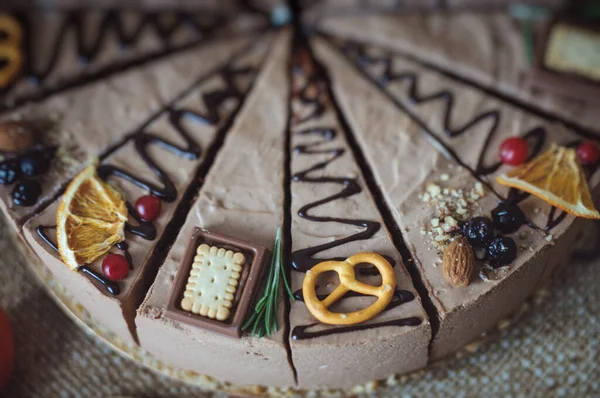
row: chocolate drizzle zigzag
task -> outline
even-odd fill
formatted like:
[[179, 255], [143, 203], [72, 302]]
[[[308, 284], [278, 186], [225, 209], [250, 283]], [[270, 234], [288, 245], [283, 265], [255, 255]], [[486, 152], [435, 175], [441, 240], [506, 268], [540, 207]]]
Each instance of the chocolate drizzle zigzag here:
[[[239, 104], [244, 94], [235, 86], [235, 77], [255, 72], [252, 68], [232, 69], [227, 66], [218, 73], [226, 83], [225, 88], [202, 95], [202, 100], [208, 112], [204, 115], [190, 110], [170, 108], [166, 110], [170, 124], [186, 143], [186, 147], [179, 146], [155, 135], [144, 129], [135, 134], [133, 139], [137, 153], [144, 163], [162, 182], [162, 188], [140, 177], [136, 177], [126, 170], [112, 165], [103, 164], [98, 167], [97, 171], [100, 178], [106, 180], [111, 176], [119, 177], [144, 189], [163, 200], [169, 202], [175, 201], [177, 197], [177, 191], [174, 184], [165, 171], [161, 169], [148, 153], [148, 149], [152, 144], [160, 147], [182, 158], [192, 160], [200, 158], [202, 150], [186, 130], [182, 122], [184, 118], [203, 125], [215, 125], [219, 123], [219, 108], [226, 100], [235, 99]], [[138, 227], [127, 224], [126, 229], [130, 232], [152, 241], [156, 235], [156, 230], [151, 223], [144, 222], [136, 217], [136, 221], [140, 223]], [[128, 204], [130, 214], [135, 217], [135, 212], [130, 204]]]
[[[362, 189], [357, 178], [339, 177], [334, 176], [312, 177], [310, 174], [326, 169], [328, 165], [346, 155], [346, 151], [343, 147], [326, 148], [327, 144], [337, 138], [337, 130], [329, 127], [314, 127], [296, 131], [290, 130], [290, 134], [296, 137], [317, 137], [321, 139], [307, 144], [294, 145], [292, 156], [314, 156], [329, 155], [329, 159], [318, 161], [308, 168], [294, 174], [291, 179], [291, 183], [325, 184], [339, 184], [342, 188], [340, 192], [302, 206], [297, 213], [299, 217], [312, 222], [332, 222], [365, 228], [360, 232], [323, 244], [295, 251], [291, 256], [293, 269], [297, 272], [305, 273], [324, 259], [314, 259], [315, 254], [355, 241], [371, 239], [379, 230], [381, 225], [378, 221], [312, 215], [308, 213], [317, 207], [361, 193]], [[304, 81], [296, 89], [292, 98], [293, 109], [302, 108], [308, 112], [304, 116], [295, 116], [291, 124], [296, 126], [320, 118], [327, 108], [329, 99], [326, 80], [323, 74], [312, 61], [308, 48], [298, 47], [295, 54], [298, 62], [295, 66], [292, 78], [297, 81]], [[407, 318], [371, 324], [335, 328], [313, 332], [307, 331], [318, 324], [298, 325], [292, 331], [292, 339], [301, 340], [342, 333], [388, 326], [416, 326], [423, 322], [418, 318]], [[409, 291], [397, 290], [392, 301], [384, 311], [390, 310], [400, 305], [414, 300], [415, 296]], [[373, 267], [359, 269], [361, 275], [373, 275]], [[298, 301], [304, 301], [301, 290], [293, 293]], [[361, 296], [355, 292], [348, 292], [343, 298]], [[395, 260], [388, 258], [394, 267]], [[330, 259], [327, 260], [343, 260], [343, 258]]]
[[[179, 108], [171, 106], [164, 110], [168, 116], [169, 123], [185, 142], [187, 146], [180, 146], [157, 136], [144, 127], [132, 136], [136, 151], [143, 162], [158, 178], [162, 182], [163, 187], [158, 186], [121, 168], [107, 164], [101, 164], [97, 169], [99, 177], [105, 180], [112, 176], [121, 178], [145, 190], [165, 201], [172, 202], [176, 200], [178, 193], [174, 184], [166, 172], [159, 167], [149, 154], [148, 150], [151, 145], [160, 147], [182, 158], [192, 160], [200, 158], [202, 150], [184, 127], [182, 121], [186, 119], [202, 125], [217, 125], [222, 122], [219, 112], [222, 105], [229, 100], [235, 100], [237, 110], [246, 94], [237, 87], [235, 80], [241, 76], [250, 75], [255, 76], [258, 68], [250, 67], [233, 68], [227, 64], [219, 70], [212, 77], [220, 77], [225, 83], [224, 87], [202, 94], [201, 100], [207, 111], [205, 115], [183, 108]], [[133, 225], [128, 222], [125, 227], [127, 231], [148, 240], [155, 240], [157, 232], [156, 228], [152, 222], [143, 221], [137, 214], [132, 205], [128, 201], [127, 206], [129, 215], [137, 221], [139, 225]], [[121, 292], [117, 285], [85, 266], [78, 269], [103, 284], [111, 294], [117, 295]], [[53, 227], [41, 225], [36, 230], [41, 239], [47, 243], [52, 249], [57, 250], [56, 244], [50, 239], [45, 230]], [[131, 257], [128, 252], [126, 242], [121, 242], [117, 247], [123, 251], [131, 266]]]
[[[292, 182], [297, 182], [317, 184], [338, 184], [344, 188], [338, 193], [305, 205], [298, 212], [298, 217], [314, 222], [333, 222], [361, 227], [365, 229], [355, 234], [320, 245], [296, 251], [292, 255], [292, 265], [298, 272], [305, 272], [323, 260], [312, 257], [318, 253], [353, 241], [370, 239], [380, 230], [380, 223], [368, 220], [315, 216], [309, 214], [310, 210], [331, 202], [358, 194], [363, 191], [356, 178], [336, 177], [332, 176], [318, 177], [310, 177], [311, 173], [325, 168], [340, 157], [344, 156], [345, 152], [344, 148], [322, 149], [318, 148], [336, 138], [336, 131], [332, 129], [313, 128], [292, 133], [297, 136], [318, 135], [324, 140], [306, 145], [297, 145], [294, 149], [295, 153], [301, 155], [330, 154], [331, 156], [328, 160], [316, 163], [309, 168], [292, 176]], [[343, 260], [342, 257], [336, 260]]]
[[23, 76], [36, 83], [42, 84], [55, 68], [66, 49], [67, 38], [71, 32], [75, 40], [75, 53], [83, 65], [93, 62], [101, 51], [108, 36], [116, 38], [119, 46], [124, 49], [136, 46], [145, 32], [154, 32], [161, 42], [163, 48], [167, 48], [173, 37], [186, 27], [190, 27], [194, 29], [199, 40], [210, 35], [218, 26], [223, 24], [225, 18], [221, 15], [216, 15], [208, 22], [200, 20], [197, 13], [183, 12], [172, 13], [167, 21], [161, 13], [148, 13], [141, 16], [139, 20], [133, 23], [125, 23], [121, 12], [114, 10], [108, 10], [103, 14], [97, 29], [90, 38], [86, 40], [85, 17], [85, 11], [74, 11], [66, 13], [59, 26], [58, 32], [52, 41], [48, 44], [50, 59], [41, 67], [37, 61], [35, 44], [31, 35], [26, 33], [35, 28], [34, 23], [25, 16], [18, 16], [25, 28], [25, 61]]
[[[418, 90], [419, 76], [415, 71], [404, 71], [398, 74], [392, 71], [393, 58], [394, 54], [386, 52], [378, 56], [369, 55], [365, 46], [354, 42], [348, 42], [338, 47], [345, 55], [364, 75], [375, 83], [396, 104], [400, 103], [388, 90], [388, 86], [393, 83], [406, 83], [406, 94], [409, 101], [417, 105], [435, 101], [442, 101], [444, 105], [443, 118], [443, 126], [444, 132], [448, 137], [452, 138], [462, 135], [478, 124], [487, 121], [491, 121], [491, 125], [487, 133], [482, 150], [478, 157], [477, 166], [473, 169], [460, 160], [459, 156], [447, 146], [435, 132], [402, 105], [402, 109], [412, 118], [419, 122], [427, 134], [436, 141], [439, 147], [457, 161], [461, 166], [465, 168], [478, 180], [488, 187], [500, 200], [516, 204], [521, 202], [529, 196], [512, 189], [506, 198], [499, 195], [483, 177], [497, 171], [502, 163], [498, 161], [486, 166], [486, 158], [493, 136], [497, 133], [502, 115], [499, 110], [492, 110], [484, 111], [476, 115], [462, 126], [457, 128], [451, 128], [451, 121], [454, 110], [455, 96], [450, 90], [445, 89], [426, 95], [420, 95]], [[547, 131], [543, 126], [538, 126], [521, 134], [531, 145], [528, 161], [538, 155], [546, 143]], [[546, 224], [542, 229], [529, 221], [528, 225], [536, 229], [551, 230], [561, 223], [568, 214], [561, 210], [557, 216], [557, 209], [552, 207]], [[600, 136], [589, 132], [583, 133], [574, 128], [574, 133], [580, 136], [600, 140]], [[372, 66], [380, 66], [382, 70], [376, 77], [372, 76], [367, 69]], [[590, 178], [595, 169], [585, 169]], [[578, 144], [580, 139], [567, 145], [574, 146]]]

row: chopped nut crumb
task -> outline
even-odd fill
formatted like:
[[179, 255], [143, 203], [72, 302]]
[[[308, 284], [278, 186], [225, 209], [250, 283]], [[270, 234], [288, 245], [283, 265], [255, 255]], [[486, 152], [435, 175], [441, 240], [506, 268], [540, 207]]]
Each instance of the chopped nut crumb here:
[[[476, 202], [485, 194], [483, 184], [476, 182], [471, 188], [467, 187], [461, 188], [443, 187], [434, 183], [428, 183], [426, 186], [426, 191], [419, 195], [420, 199], [427, 202], [431, 201], [435, 208], [436, 215], [430, 219], [431, 228], [426, 227], [421, 229], [421, 235], [427, 235], [432, 237], [433, 241], [433, 246], [438, 250], [444, 250], [445, 246], [453, 239], [455, 233], [459, 228], [459, 221], [464, 221], [468, 216], [473, 216], [476, 210]], [[450, 181], [450, 175], [446, 173], [440, 175], [440, 181]]]
[[446, 216], [444, 219], [445, 223], [452, 227], [458, 226], [458, 222], [451, 216]]
[[485, 196], [485, 191], [482, 183], [480, 182], [476, 182], [474, 186], [476, 193], [481, 197]]
[[476, 258], [480, 260], [482, 260], [485, 258], [486, 254], [486, 253], [485, 249], [476, 249], [474, 252]]
[[427, 186], [427, 190], [433, 199], [440, 195], [441, 191], [441, 189], [437, 184], [429, 183]]
[[447, 241], [451, 239], [451, 236], [449, 234], [445, 234], [443, 235], [439, 235], [434, 238], [435, 241], [439, 242], [443, 242]]

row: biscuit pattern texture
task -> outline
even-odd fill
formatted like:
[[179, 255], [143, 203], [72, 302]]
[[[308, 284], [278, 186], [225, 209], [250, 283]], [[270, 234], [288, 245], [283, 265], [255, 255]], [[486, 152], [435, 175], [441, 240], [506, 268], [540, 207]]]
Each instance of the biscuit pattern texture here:
[[197, 250], [181, 304], [183, 310], [221, 321], [227, 320], [230, 314], [235, 294], [239, 281], [242, 269], [245, 263], [245, 256], [241, 253], [235, 253], [231, 250], [205, 244], [201, 244]]

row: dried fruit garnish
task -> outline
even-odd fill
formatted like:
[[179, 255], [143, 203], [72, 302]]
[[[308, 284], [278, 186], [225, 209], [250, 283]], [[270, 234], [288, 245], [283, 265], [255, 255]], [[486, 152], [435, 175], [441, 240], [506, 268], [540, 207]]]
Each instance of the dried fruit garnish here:
[[125, 201], [117, 191], [97, 176], [96, 171], [97, 163], [92, 163], [77, 175], [68, 186], [62, 198], [57, 214], [57, 236], [59, 251], [64, 262], [73, 270], [82, 265], [90, 263], [107, 252], [114, 245], [124, 239], [124, 228], [128, 215]]
[[498, 183], [525, 191], [561, 209], [570, 214], [581, 217], [595, 219], [600, 219], [600, 214], [594, 206], [584, 172], [579, 162], [575, 149], [561, 147], [554, 144], [548, 151], [527, 163], [496, 178]]

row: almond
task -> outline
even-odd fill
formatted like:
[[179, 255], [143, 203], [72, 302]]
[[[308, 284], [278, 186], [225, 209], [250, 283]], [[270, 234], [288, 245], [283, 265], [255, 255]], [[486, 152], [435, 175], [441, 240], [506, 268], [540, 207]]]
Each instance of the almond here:
[[0, 151], [11, 153], [24, 151], [32, 146], [35, 142], [35, 135], [32, 129], [20, 122], [8, 121], [0, 123]]
[[472, 247], [468, 242], [466, 238], [460, 236], [450, 243], [444, 253], [442, 263], [442, 271], [444, 279], [449, 283], [455, 286], [467, 286], [470, 282], [475, 270], [475, 259]]

